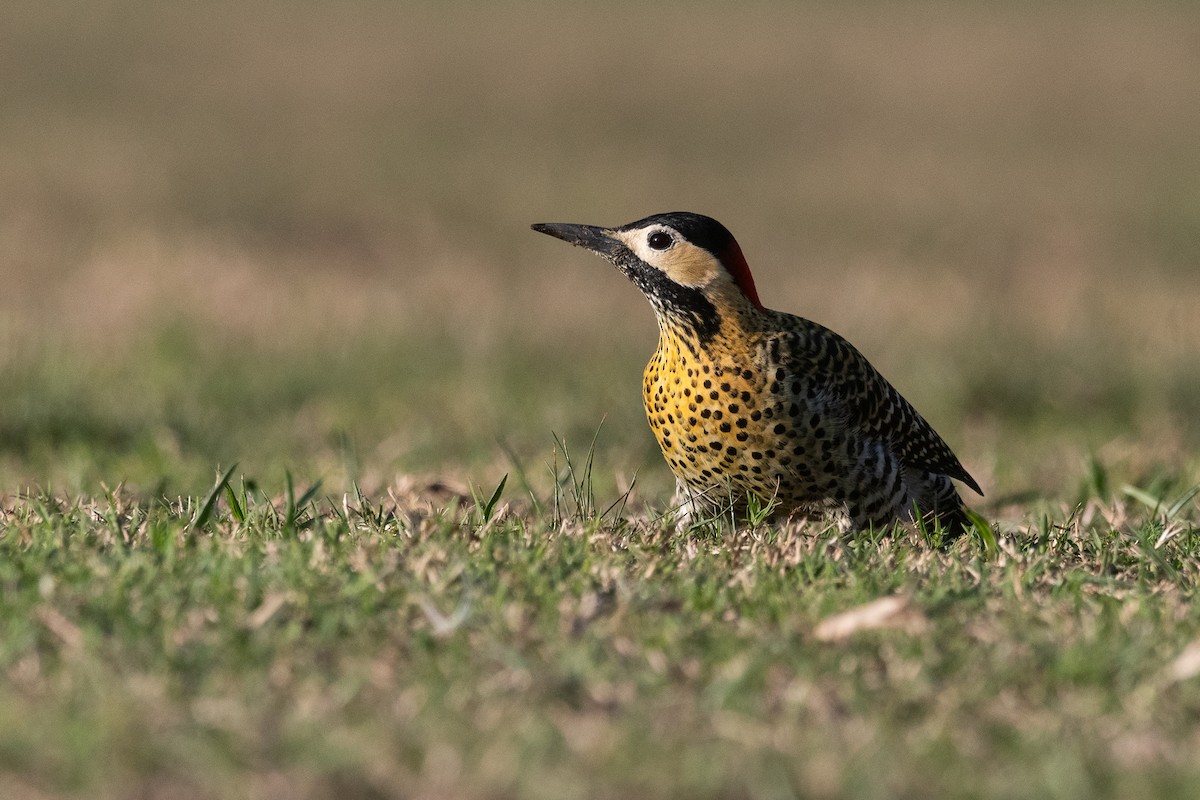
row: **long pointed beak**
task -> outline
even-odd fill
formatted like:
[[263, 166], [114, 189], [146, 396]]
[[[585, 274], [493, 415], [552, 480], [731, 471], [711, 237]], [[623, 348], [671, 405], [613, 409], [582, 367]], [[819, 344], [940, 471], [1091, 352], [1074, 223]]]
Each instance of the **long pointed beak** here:
[[598, 226], [558, 223], [538, 223], [531, 226], [532, 230], [549, 235], [580, 247], [587, 249], [611, 260], [621, 251], [625, 249], [625, 245], [613, 236], [610, 230]]

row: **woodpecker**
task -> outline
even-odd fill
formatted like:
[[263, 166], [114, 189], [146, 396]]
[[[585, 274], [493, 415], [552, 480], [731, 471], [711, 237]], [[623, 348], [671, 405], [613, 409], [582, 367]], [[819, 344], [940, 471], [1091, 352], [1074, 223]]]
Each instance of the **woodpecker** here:
[[596, 253], [616, 266], [649, 299], [657, 318], [660, 339], [643, 375], [643, 396], [648, 422], [677, 481], [676, 501], [684, 521], [731, 505], [744, 511], [751, 495], [778, 517], [831, 513], [843, 527], [862, 530], [922, 519], [956, 536], [970, 525], [953, 480], [959, 480], [981, 496], [983, 492], [946, 443], [904, 397], [844, 338], [814, 321], [763, 307], [743, 253], [732, 234], [716, 220], [693, 212], [660, 213], [616, 228], [554, 223], [532, 225], [532, 229]]

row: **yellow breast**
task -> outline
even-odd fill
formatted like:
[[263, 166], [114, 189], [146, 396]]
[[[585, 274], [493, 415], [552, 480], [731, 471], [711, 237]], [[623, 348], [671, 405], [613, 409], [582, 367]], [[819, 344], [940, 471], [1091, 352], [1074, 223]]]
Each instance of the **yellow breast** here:
[[644, 400], [649, 423], [674, 474], [697, 491], [729, 489], [771, 497], [778, 485], [778, 437], [774, 433], [778, 408], [764, 392], [768, 376], [764, 376], [755, 356], [756, 350], [745, 337], [723, 338], [704, 347], [684, 332], [663, 328], [659, 344], [644, 373]]

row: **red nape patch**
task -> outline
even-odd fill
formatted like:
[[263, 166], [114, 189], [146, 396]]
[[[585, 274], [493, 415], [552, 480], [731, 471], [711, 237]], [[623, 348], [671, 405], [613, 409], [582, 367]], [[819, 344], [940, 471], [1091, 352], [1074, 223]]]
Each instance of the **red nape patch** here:
[[721, 261], [732, 277], [735, 283], [756, 308], [764, 311], [764, 307], [759, 299], [751, 272], [739, 245], [733, 240], [722, 256]]

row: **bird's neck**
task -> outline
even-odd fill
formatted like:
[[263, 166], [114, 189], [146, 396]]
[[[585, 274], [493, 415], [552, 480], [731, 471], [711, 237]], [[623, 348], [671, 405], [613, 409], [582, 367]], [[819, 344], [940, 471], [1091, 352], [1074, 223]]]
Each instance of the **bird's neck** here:
[[660, 333], [658, 351], [682, 358], [711, 359], [718, 353], [736, 349], [761, 329], [761, 317], [765, 314], [742, 297], [730, 301], [722, 297], [709, 298], [713, 313], [700, 317], [690, 314], [675, 313], [656, 307], [656, 314]]

